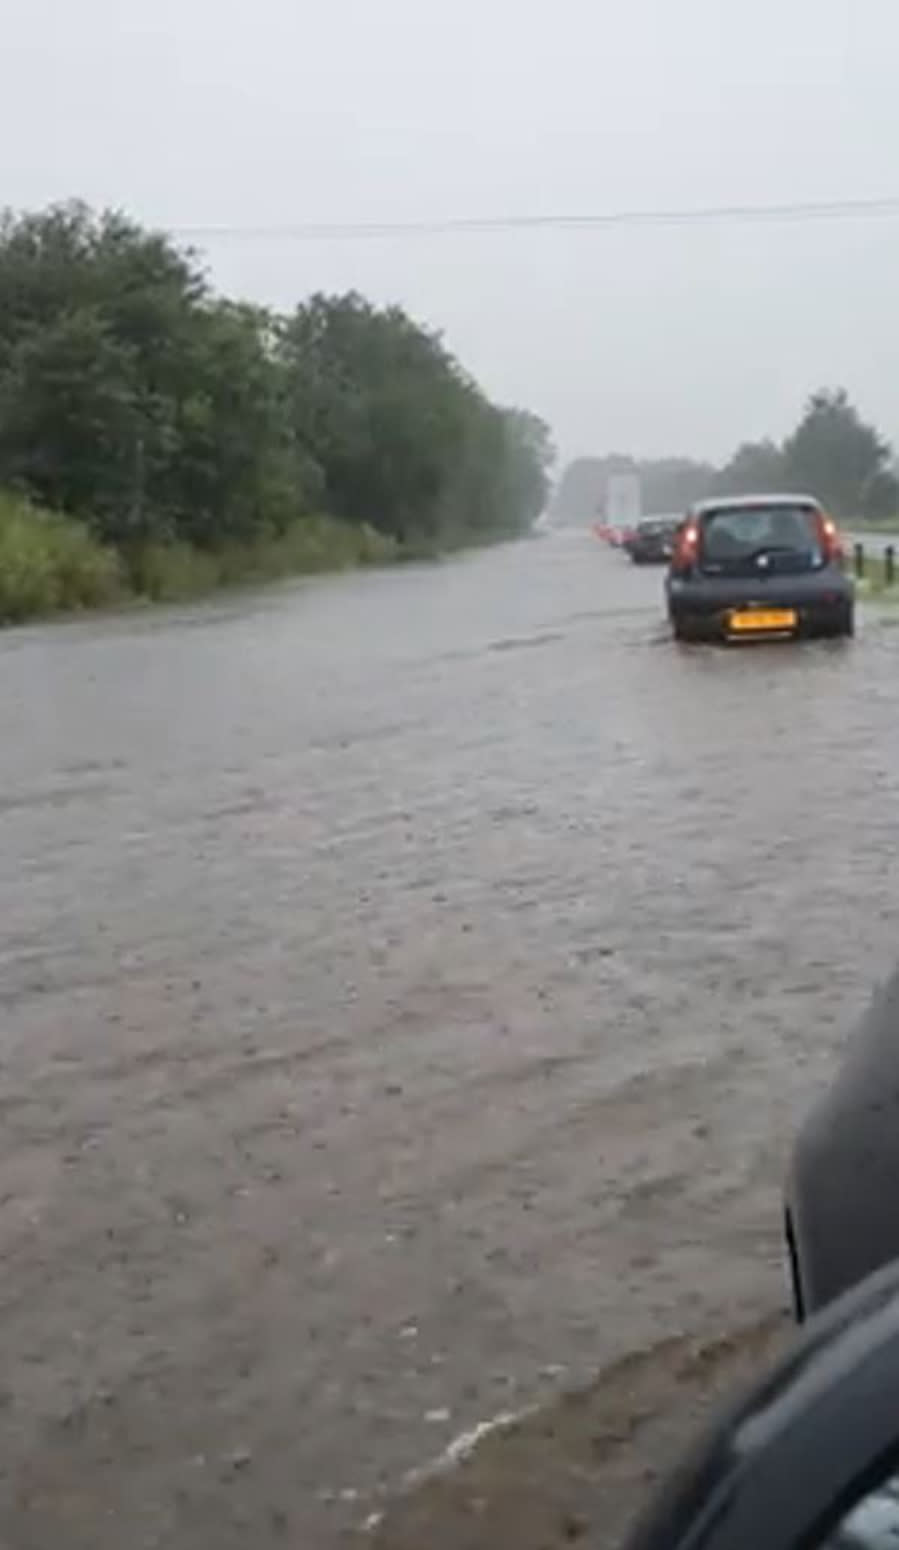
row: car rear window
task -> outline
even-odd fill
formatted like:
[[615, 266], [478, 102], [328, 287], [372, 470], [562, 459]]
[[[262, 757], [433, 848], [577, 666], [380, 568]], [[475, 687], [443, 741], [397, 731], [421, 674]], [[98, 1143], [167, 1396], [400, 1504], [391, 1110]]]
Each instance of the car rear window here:
[[764, 556], [776, 562], [778, 556], [812, 565], [821, 563], [823, 557], [815, 508], [807, 505], [762, 504], [746, 507], [725, 507], [707, 512], [703, 515], [701, 553], [703, 566], [727, 568], [744, 564]]

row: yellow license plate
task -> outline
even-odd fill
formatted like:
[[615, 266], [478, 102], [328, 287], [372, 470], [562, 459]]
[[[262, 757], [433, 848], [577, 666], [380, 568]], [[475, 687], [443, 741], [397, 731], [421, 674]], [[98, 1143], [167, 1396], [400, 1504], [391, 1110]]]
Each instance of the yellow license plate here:
[[769, 633], [795, 630], [797, 623], [797, 616], [795, 610], [770, 610], [756, 609], [752, 610], [732, 612], [729, 618], [729, 629], [733, 634]]

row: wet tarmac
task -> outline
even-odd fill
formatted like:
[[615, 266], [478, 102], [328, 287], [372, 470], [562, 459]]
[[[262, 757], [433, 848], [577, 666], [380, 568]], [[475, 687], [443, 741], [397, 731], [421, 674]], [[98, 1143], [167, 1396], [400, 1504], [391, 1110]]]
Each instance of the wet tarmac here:
[[[518, 1550], [584, 1537], [610, 1544], [661, 1455], [650, 1422], [680, 1441], [720, 1380], [750, 1368], [778, 1334], [786, 1296], [780, 1239], [779, 1178], [794, 1122], [827, 1077], [850, 1020], [895, 956], [899, 913], [895, 843], [899, 790], [899, 635], [889, 616], [863, 618], [857, 641], [738, 649], [674, 648], [662, 624], [660, 579], [575, 534], [555, 535], [432, 567], [339, 578], [199, 608], [24, 630], [0, 638], [3, 716], [0, 749], [0, 1543], [22, 1550], [297, 1546], [328, 1549], [368, 1519], [379, 1547], [487, 1547], [545, 1481], [543, 1538], [516, 1537]], [[473, 1461], [410, 1490], [410, 1480], [477, 1424], [537, 1405], [537, 1422], [491, 1435]], [[577, 1415], [624, 1440], [587, 1458]], [[546, 1416], [562, 1416], [553, 1447], [534, 1446]]]

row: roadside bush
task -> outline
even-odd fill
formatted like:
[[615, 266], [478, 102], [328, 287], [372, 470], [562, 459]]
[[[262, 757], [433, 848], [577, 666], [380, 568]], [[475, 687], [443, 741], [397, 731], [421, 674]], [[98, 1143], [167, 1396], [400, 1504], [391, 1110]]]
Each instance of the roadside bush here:
[[129, 579], [134, 592], [153, 601], [175, 601], [205, 594], [221, 587], [248, 586], [293, 576], [390, 563], [397, 558], [397, 543], [367, 526], [356, 527], [326, 516], [298, 518], [279, 534], [269, 534], [244, 543], [232, 542], [203, 551], [180, 541], [147, 543], [131, 550], [128, 562]]
[[[525, 532], [546, 504], [553, 451], [546, 426], [534, 415], [490, 403], [438, 336], [396, 307], [376, 307], [357, 295], [314, 295], [287, 316], [213, 294], [197, 256], [116, 212], [97, 213], [71, 202], [36, 213], [0, 212], [0, 296], [15, 302], [0, 308], [0, 488], [16, 488], [42, 507], [83, 520], [99, 541], [122, 551], [145, 596], [182, 596], [208, 588], [213, 567], [195, 551], [214, 555], [220, 573], [230, 579], [237, 556], [249, 559], [256, 577], [377, 562], [387, 556], [372, 528], [394, 545], [426, 551]], [[340, 524], [293, 517], [324, 510]]]
[[326, 516], [297, 520], [271, 547], [277, 567], [277, 574], [295, 574], [344, 569], [360, 566], [385, 565], [396, 561], [399, 547], [396, 540], [365, 524], [357, 526]]
[[190, 598], [214, 590], [219, 583], [219, 567], [216, 556], [197, 550], [183, 541], [151, 542], [128, 549], [127, 568], [130, 585], [135, 594], [154, 602], [173, 602]]
[[283, 532], [241, 543], [233, 541], [213, 549], [201, 549], [182, 541], [132, 543], [122, 554], [100, 543], [83, 522], [41, 509], [13, 494], [0, 492], [0, 623], [19, 622], [27, 618], [106, 605], [135, 596], [154, 602], [178, 602], [208, 594], [219, 588], [260, 584], [292, 576], [392, 563], [399, 558], [397, 542], [366, 525], [356, 526], [325, 516], [295, 519]]
[[0, 623], [17, 622], [33, 615], [95, 607], [114, 601], [123, 591], [122, 563], [115, 552], [99, 544], [81, 522], [39, 509], [16, 495], [0, 493]]

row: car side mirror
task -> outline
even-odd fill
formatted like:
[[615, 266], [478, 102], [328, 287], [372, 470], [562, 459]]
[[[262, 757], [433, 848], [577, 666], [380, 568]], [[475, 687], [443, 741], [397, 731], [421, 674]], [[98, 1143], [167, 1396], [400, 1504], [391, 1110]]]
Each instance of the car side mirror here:
[[649, 1508], [627, 1542], [626, 1550], [839, 1550], [896, 1550], [899, 1545], [899, 1266], [880, 1271], [812, 1320], [773, 1371], [709, 1430]]

